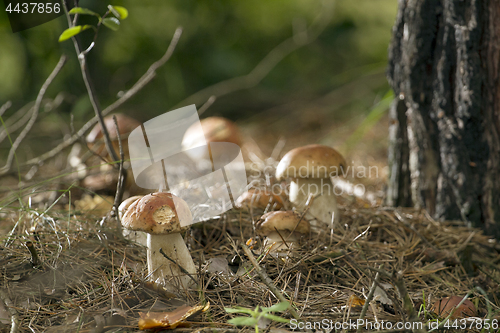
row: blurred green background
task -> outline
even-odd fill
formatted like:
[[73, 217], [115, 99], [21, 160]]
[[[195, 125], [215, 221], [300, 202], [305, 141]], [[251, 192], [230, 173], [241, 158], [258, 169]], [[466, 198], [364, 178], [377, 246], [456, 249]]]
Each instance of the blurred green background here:
[[[103, 108], [115, 101], [119, 92], [130, 88], [152, 63], [163, 55], [177, 26], [184, 27], [183, 34], [171, 60], [159, 70], [155, 79], [119, 110], [144, 121], [174, 108], [193, 103], [200, 107], [209, 96], [195, 93], [219, 82], [247, 74], [279, 44], [295, 35], [297, 41], [305, 37], [299, 33], [311, 26], [309, 38], [315, 40], [285, 56], [261, 81], [234, 92], [221, 94], [213, 105], [203, 116], [220, 115], [248, 124], [252, 135], [279, 123], [287, 130], [275, 130], [279, 135], [298, 136], [297, 131], [304, 131], [303, 141], [317, 141], [331, 143], [327, 136], [341, 124], [359, 124], [389, 90], [385, 75], [387, 51], [397, 7], [397, 0], [346, 0], [328, 1], [306, 0], [270, 0], [234, 1], [225, 0], [173, 1], [123, 0], [109, 3], [127, 7], [129, 15], [117, 32], [101, 29], [95, 47], [88, 56], [88, 65]], [[65, 17], [19, 33], [12, 34], [5, 11], [0, 6], [0, 104], [12, 100], [14, 106], [4, 115], [4, 119], [35, 98], [40, 88], [64, 51], [70, 57], [68, 62], [45, 96], [52, 99], [61, 92], [65, 99], [59, 109], [40, 113], [41, 136], [68, 134], [71, 113], [77, 126], [93, 116], [71, 40], [59, 44], [58, 37], [67, 26]], [[106, 11], [107, 1], [81, 1], [80, 5], [102, 14]], [[88, 45], [93, 37], [92, 29], [81, 33], [82, 45]], [[96, 23], [94, 17], [85, 17], [81, 22]], [[6, 152], [10, 146], [3, 141], [2, 152]], [[268, 134], [267, 140], [275, 140], [274, 134]], [[55, 126], [56, 120], [64, 122], [63, 126]], [[317, 39], [311, 35], [320, 29]], [[309, 139], [307, 133], [314, 133]]]

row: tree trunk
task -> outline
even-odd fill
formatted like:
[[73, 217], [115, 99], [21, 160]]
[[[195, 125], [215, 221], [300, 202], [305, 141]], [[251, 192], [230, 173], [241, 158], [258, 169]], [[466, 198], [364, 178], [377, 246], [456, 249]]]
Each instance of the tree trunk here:
[[388, 77], [397, 97], [391, 112], [389, 159], [390, 172], [387, 203], [391, 205], [412, 206], [425, 209], [437, 220], [462, 220], [469, 225], [483, 228], [487, 233], [500, 237], [500, 6], [500, 0], [399, 0], [399, 10], [393, 30], [393, 40], [390, 47]]

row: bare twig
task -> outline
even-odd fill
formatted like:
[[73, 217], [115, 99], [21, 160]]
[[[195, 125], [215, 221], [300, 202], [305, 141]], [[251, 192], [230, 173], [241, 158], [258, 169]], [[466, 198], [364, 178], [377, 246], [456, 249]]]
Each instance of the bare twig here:
[[[168, 48], [165, 54], [157, 61], [151, 65], [146, 73], [135, 83], [131, 89], [126, 92], [117, 100], [102, 111], [102, 115], [105, 116], [118, 108], [142, 89], [156, 76], [156, 70], [167, 62], [172, 55], [176, 47], [182, 33], [182, 28], [178, 27], [176, 30]], [[75, 134], [50, 151], [38, 157], [28, 160], [24, 165], [30, 165], [37, 164], [53, 157], [60, 153], [64, 149], [76, 142], [81, 137], [93, 126], [98, 122], [97, 117], [95, 117], [90, 120]]]
[[167, 259], [176, 265], [181, 271], [183, 273], [187, 275], [193, 280], [195, 284], [198, 284], [198, 281], [185, 269], [178, 263], [174, 260], [165, 254], [165, 253], [161, 247], [159, 251], [166, 259]]
[[[7, 130], [0, 128], [0, 143], [7, 137], [7, 133], [13, 133], [22, 127], [28, 122], [31, 117], [33, 110], [33, 106], [35, 103], [35, 101], [31, 101], [23, 106], [7, 119], [6, 118], [5, 123]], [[49, 104], [52, 110], [57, 107], [64, 101], [64, 97], [62, 93], [60, 93], [53, 99], [44, 98], [41, 103], [45, 103], [46, 108]], [[0, 112], [0, 116], [2, 115]]]
[[66, 61], [66, 56], [62, 55], [59, 60], [56, 66], [44, 83], [41, 88], [36, 99], [36, 100], [30, 120], [26, 126], [16, 139], [12, 145], [8, 155], [6, 164], [0, 171], [0, 175], [3, 175], [9, 172], [17, 149], [23, 140], [29, 132], [36, 121], [41, 103], [47, 89], [53, 81], [60, 71], [64, 65]]
[[11, 101], [7, 101], [7, 102], [3, 104], [0, 108], [0, 118], [12, 105]]
[[[381, 273], [377, 272], [374, 279], [372, 286], [366, 299], [359, 317], [359, 320], [363, 320], [366, 314], [369, 305], [372, 299], [373, 299], [374, 293], [379, 282], [380, 278], [380, 274]], [[358, 332], [362, 331], [361, 330], [361, 326], [358, 326], [357, 331]], [[379, 266], [379, 270], [383, 268], [383, 264]]]
[[206, 100], [211, 96], [219, 97], [241, 90], [253, 87], [260, 83], [269, 73], [273, 68], [287, 56], [298, 49], [315, 41], [318, 37], [328, 25], [333, 15], [333, 2], [325, 1], [325, 5], [321, 13], [309, 27], [303, 31], [295, 34], [282, 42], [268, 53], [256, 66], [249, 74], [222, 81], [199, 91], [177, 104], [177, 107], [185, 105], [200, 103], [202, 101]]
[[216, 100], [216, 96], [212, 95], [213, 96], [210, 96], [208, 100], [202, 105], [198, 111], [198, 115], [202, 115]]
[[[405, 310], [408, 316], [408, 321], [413, 322], [418, 322], [419, 320], [417, 312], [414, 307], [404, 282], [403, 275], [401, 271], [395, 273], [393, 281], [395, 285], [402, 300], [404, 310]], [[426, 329], [419, 329], [417, 328], [412, 331], [417, 332], [426, 332]]]
[[[241, 245], [246, 255], [254, 267], [257, 273], [263, 282], [278, 299], [282, 302], [289, 302], [285, 297], [276, 287], [271, 280], [258, 264], [253, 255], [249, 249], [246, 245], [242, 243]], [[291, 304], [288, 310], [289, 310], [291, 315], [296, 319], [299, 319], [300, 317]]]
[[[127, 172], [123, 167], [125, 156], [124, 158], [124, 153], [121, 139], [118, 140], [120, 156], [119, 167], [119, 174], [117, 188], [114, 201], [114, 208], [117, 220], [120, 221], [119, 215], [118, 208], [122, 200], [124, 189], [124, 182], [127, 176]], [[119, 130], [116, 116], [113, 116], [117, 137], [120, 138], [120, 134]]]
[[[341, 252], [346, 260], [347, 261], [353, 266], [367, 276], [371, 275], [353, 259], [349, 254], [344, 251], [341, 251]], [[369, 267], [366, 268], [370, 270], [370, 271], [374, 271], [378, 274], [390, 279], [393, 280], [395, 279], [394, 274], [395, 276], [394, 272], [390, 272], [390, 273], [385, 270], [381, 268]], [[393, 301], [394, 305], [399, 312], [403, 314], [403, 310], [397, 301], [394, 299]], [[374, 281], [381, 289], [382, 287], [379, 281], [380, 280], [374, 279]], [[401, 279], [403, 285], [404, 287], [404, 281]]]

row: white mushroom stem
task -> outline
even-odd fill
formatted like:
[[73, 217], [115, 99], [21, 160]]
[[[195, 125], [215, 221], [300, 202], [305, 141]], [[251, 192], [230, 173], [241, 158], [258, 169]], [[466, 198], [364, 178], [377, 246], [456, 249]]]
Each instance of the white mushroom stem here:
[[296, 178], [291, 180], [289, 198], [297, 209], [302, 210], [305, 208], [309, 195], [313, 193], [314, 199], [306, 215], [306, 218], [313, 218], [322, 224], [331, 227], [334, 222], [338, 222], [339, 217], [336, 198], [334, 192], [334, 186], [329, 178], [321, 178], [317, 179], [313, 178]]
[[[162, 284], [170, 291], [177, 291], [180, 289], [186, 289], [194, 283], [193, 279], [179, 268], [178, 265], [182, 266], [195, 280], [196, 278], [196, 268], [184, 241], [180, 233], [174, 233], [161, 235], [148, 234], [147, 241], [147, 255], [148, 273], [151, 274], [151, 279]], [[175, 261], [177, 264], [166, 258], [160, 251], [161, 248], [167, 257]]]
[[[272, 246], [271, 252], [284, 251], [288, 251], [289, 249], [293, 250], [295, 248], [298, 241], [297, 235], [294, 233], [290, 234], [290, 231], [283, 231], [279, 233], [277, 232], [273, 232], [269, 233], [264, 241], [265, 248]], [[286, 244], [282, 241], [285, 240]]]

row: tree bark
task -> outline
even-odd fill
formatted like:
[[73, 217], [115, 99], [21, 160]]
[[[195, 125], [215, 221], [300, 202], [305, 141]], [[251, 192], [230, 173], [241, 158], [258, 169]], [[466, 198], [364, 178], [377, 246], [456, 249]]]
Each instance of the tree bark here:
[[399, 10], [393, 30], [393, 39], [390, 47], [388, 77], [397, 98], [391, 111], [389, 162], [390, 172], [387, 201], [389, 205], [413, 206], [425, 209], [437, 220], [461, 220], [470, 225], [483, 228], [486, 233], [500, 237], [500, 19], [500, 0], [399, 0]]

